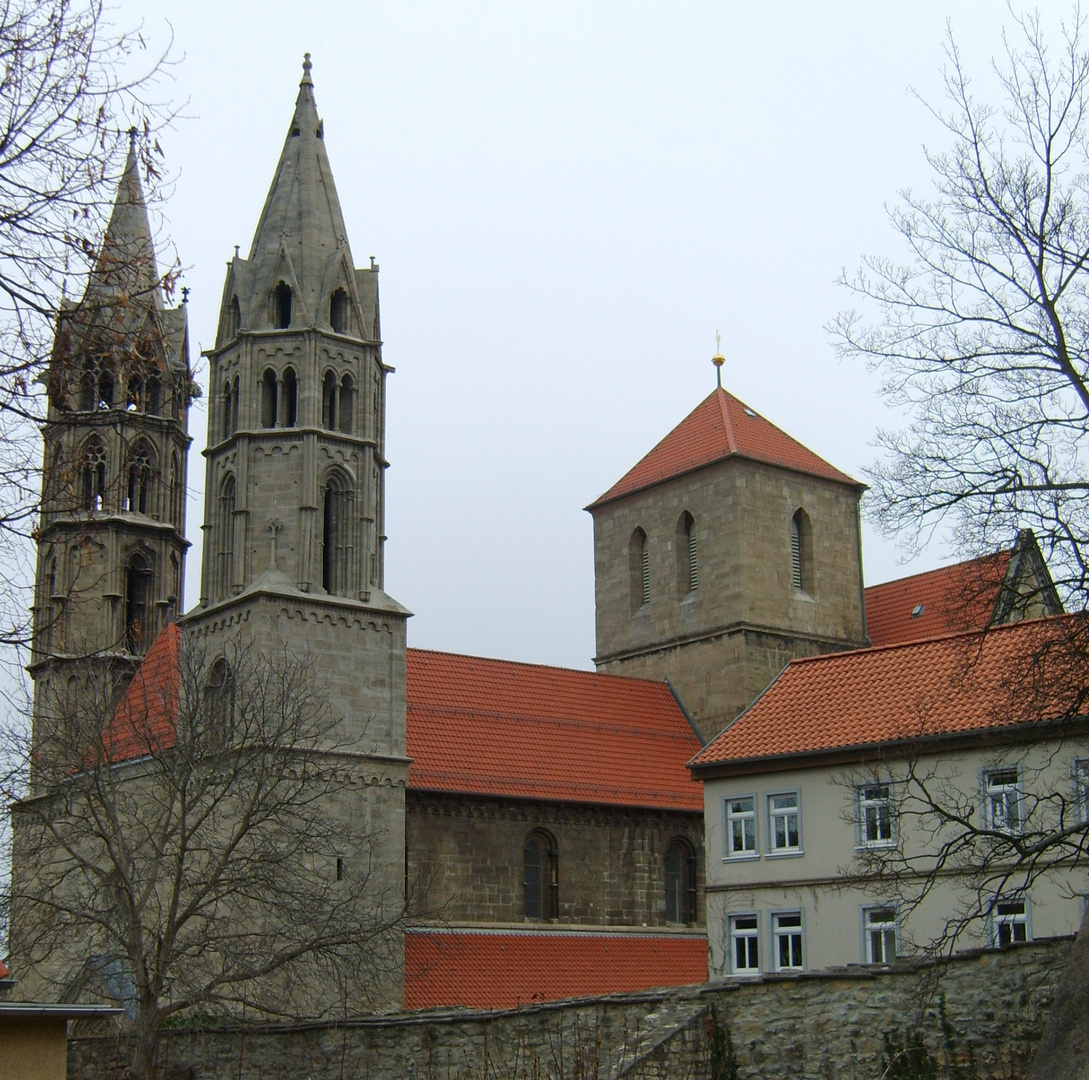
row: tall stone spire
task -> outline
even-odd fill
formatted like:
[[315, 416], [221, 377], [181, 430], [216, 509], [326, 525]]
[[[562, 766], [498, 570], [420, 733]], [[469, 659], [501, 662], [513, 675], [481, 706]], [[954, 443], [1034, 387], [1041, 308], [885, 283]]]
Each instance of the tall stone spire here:
[[149, 218], [140, 180], [134, 128], [129, 133], [130, 140], [128, 154], [111, 215], [95, 265], [90, 277], [85, 302], [100, 303], [121, 299], [127, 301], [144, 296], [156, 310], [162, 310], [162, 299]]
[[306, 54], [295, 110], [267, 198], [252, 243], [248, 260], [252, 286], [248, 309], [242, 312], [244, 324], [257, 327], [267, 294], [281, 279], [291, 286], [296, 307], [291, 321], [298, 325], [314, 325], [319, 319], [319, 310], [331, 264], [342, 254], [345, 266], [352, 267], [345, 226], [324, 141], [323, 125], [316, 108], [309, 55]]

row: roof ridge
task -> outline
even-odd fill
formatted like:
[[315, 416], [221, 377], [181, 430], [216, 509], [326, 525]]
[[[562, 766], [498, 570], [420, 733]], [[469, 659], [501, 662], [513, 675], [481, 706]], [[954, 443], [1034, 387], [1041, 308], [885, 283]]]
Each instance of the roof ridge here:
[[1004, 556], [1011, 556], [1014, 549], [1010, 547], [956, 562], [948, 563], [927, 570], [923, 570], [910, 574], [865, 586], [866, 590], [882, 588], [892, 585], [902, 584], [918, 578], [937, 574], [960, 568], [967, 568], [977, 564], [996, 560]]
[[[725, 430], [728, 450], [730, 454], [739, 454], [740, 452], [737, 439], [730, 420], [727, 405], [728, 392], [719, 386], [716, 390], [716, 399], [722, 418]], [[744, 403], [735, 397], [738, 402], [744, 407]]]
[[493, 664], [508, 664], [520, 667], [567, 673], [605, 679], [614, 682], [622, 681], [644, 685], [650, 684], [668, 689], [664, 680], [643, 678], [551, 664], [459, 653], [447, 650], [429, 649], [418, 647], [409, 647], [406, 651], [410, 654], [424, 654], [470, 660]]

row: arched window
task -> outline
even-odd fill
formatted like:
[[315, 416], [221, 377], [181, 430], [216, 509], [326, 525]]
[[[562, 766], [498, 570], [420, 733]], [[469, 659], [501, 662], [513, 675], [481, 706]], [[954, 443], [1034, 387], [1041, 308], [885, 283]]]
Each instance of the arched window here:
[[208, 675], [205, 712], [207, 720], [220, 728], [222, 733], [233, 719], [235, 707], [235, 678], [227, 662], [223, 657], [219, 657], [212, 664]]
[[142, 377], [137, 374], [130, 376], [128, 381], [126, 401], [126, 410], [131, 411], [143, 411], [144, 407], [144, 383]]
[[666, 895], [665, 916], [667, 922], [691, 924], [696, 920], [696, 858], [692, 847], [685, 840], [677, 838], [671, 842], [665, 853], [665, 887]]
[[97, 438], [91, 438], [84, 446], [81, 463], [81, 502], [84, 509], [94, 511], [103, 509], [106, 486], [106, 457], [104, 447]]
[[230, 595], [233, 574], [235, 498], [235, 478], [229, 474], [223, 481], [220, 488], [214, 541], [216, 546], [216, 561], [214, 594], [221, 599]]
[[350, 374], [345, 374], [341, 383], [339, 397], [339, 431], [350, 434], [352, 431], [355, 394], [354, 387], [354, 382]]
[[338, 397], [338, 391], [336, 375], [330, 370], [324, 377], [322, 391], [322, 424], [328, 430], [336, 430], [336, 424]]
[[343, 474], [334, 472], [330, 475], [325, 488], [323, 505], [322, 585], [327, 593], [333, 595], [349, 595], [349, 569], [351, 553], [350, 535], [351, 529], [351, 490]]
[[126, 567], [125, 612], [126, 612], [125, 635], [126, 647], [133, 652], [142, 652], [149, 642], [152, 628], [150, 624], [153, 575], [152, 567], [147, 557], [142, 553], [138, 552], [130, 557]]
[[146, 385], [145, 398], [145, 411], [153, 415], [159, 415], [161, 410], [161, 400], [162, 396], [161, 385], [161, 381], [158, 376], [153, 375], [148, 378]]
[[650, 602], [651, 595], [650, 580], [649, 547], [647, 535], [642, 528], [636, 528], [632, 535], [629, 546], [630, 589], [631, 599], [631, 608], [634, 613]]
[[813, 593], [813, 568], [812, 535], [810, 520], [804, 509], [799, 508], [791, 519], [790, 532], [791, 579], [794, 589], [809, 593]]
[[100, 367], [98, 375], [98, 391], [96, 408], [104, 410], [112, 409], [114, 402], [114, 379], [112, 373], [104, 363]]
[[234, 295], [228, 305], [225, 313], [223, 338], [225, 342], [236, 337], [240, 327], [240, 310], [238, 297]]
[[125, 505], [126, 511], [147, 514], [154, 512], [153, 499], [153, 485], [154, 461], [152, 449], [145, 443], [141, 442], [134, 446], [129, 458]]
[[699, 580], [697, 544], [693, 517], [688, 511], [684, 511], [678, 520], [676, 544], [678, 576], [678, 592], [683, 596], [693, 593], [698, 590]]
[[227, 437], [232, 433], [233, 407], [231, 382], [228, 379], [224, 384], [223, 390], [222, 407], [222, 436]]
[[282, 329], [290, 327], [292, 315], [292, 290], [284, 281], [280, 281], [276, 287], [273, 294], [274, 318], [274, 327]]
[[282, 394], [283, 426], [290, 428], [296, 426], [297, 416], [297, 379], [293, 368], [289, 367], [284, 370], [282, 382]]
[[534, 830], [526, 839], [523, 852], [524, 882], [524, 918], [534, 920], [556, 919], [559, 913], [558, 898], [558, 853], [554, 837], [542, 830]]
[[333, 293], [330, 300], [330, 324], [335, 333], [346, 333], [348, 329], [349, 309], [349, 298], [344, 289], [338, 288]]
[[261, 423], [264, 428], [272, 428], [276, 426], [277, 418], [277, 407], [278, 391], [276, 375], [270, 368], [263, 375], [261, 386]]
[[174, 451], [171, 456], [170, 477], [170, 520], [180, 531], [184, 518], [184, 489], [179, 455]]
[[232, 402], [232, 412], [230, 429], [232, 433], [237, 430], [239, 426], [239, 411], [240, 387], [239, 376], [236, 375], [233, 383]]
[[91, 411], [96, 407], [97, 399], [97, 366], [94, 357], [87, 357], [84, 361], [84, 367], [81, 380], [80, 407], [81, 411]]

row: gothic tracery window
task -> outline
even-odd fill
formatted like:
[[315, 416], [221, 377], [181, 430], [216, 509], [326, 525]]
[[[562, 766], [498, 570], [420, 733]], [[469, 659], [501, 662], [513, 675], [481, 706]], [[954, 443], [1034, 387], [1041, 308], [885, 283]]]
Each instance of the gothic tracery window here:
[[340, 472], [332, 472], [325, 486], [323, 504], [322, 571], [322, 586], [329, 595], [348, 595], [350, 585], [349, 574], [351, 551], [350, 537], [351, 529], [351, 490], [345, 477]]
[[94, 511], [103, 510], [106, 485], [106, 454], [102, 443], [96, 438], [91, 438], [84, 446], [81, 463], [81, 502], [83, 509]]
[[130, 456], [127, 474], [125, 509], [131, 512], [150, 514], [154, 512], [153, 495], [154, 458], [150, 447], [145, 443], [141, 442], [134, 447]]

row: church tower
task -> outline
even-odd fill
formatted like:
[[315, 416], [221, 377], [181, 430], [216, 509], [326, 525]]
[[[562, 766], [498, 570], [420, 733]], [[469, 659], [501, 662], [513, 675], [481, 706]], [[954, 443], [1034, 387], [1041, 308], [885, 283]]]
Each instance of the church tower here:
[[745, 709], [794, 657], [866, 646], [858, 505], [863, 486], [813, 453], [720, 386], [609, 490], [587, 508], [594, 518], [597, 666], [599, 671], [669, 681], [707, 742]]
[[187, 308], [165, 308], [140, 179], [133, 131], [126, 163], [104, 239], [82, 300], [63, 303], [47, 377], [48, 405], [43, 429], [44, 457], [30, 672], [35, 680], [35, 737], [48, 737], [49, 716], [67, 692], [84, 693], [86, 679], [102, 680], [98, 691], [117, 691], [181, 601], [183, 587], [188, 410], [193, 389], [188, 358]]
[[[354, 801], [334, 809], [350, 824], [372, 823], [368, 850], [336, 852], [346, 874], [368, 873], [382, 902], [397, 911], [404, 901], [404, 797], [408, 764], [405, 741], [406, 610], [383, 591], [385, 378], [378, 314], [378, 267], [355, 268], [317, 112], [308, 53], [293, 116], [247, 258], [236, 255], [228, 264], [215, 347], [207, 353], [210, 391], [201, 601], [186, 617], [186, 628], [213, 654], [238, 643], [270, 658], [287, 653], [313, 662], [320, 694], [331, 710], [337, 767], [355, 769]], [[401, 976], [396, 972], [377, 995], [397, 1004], [402, 998]]]

